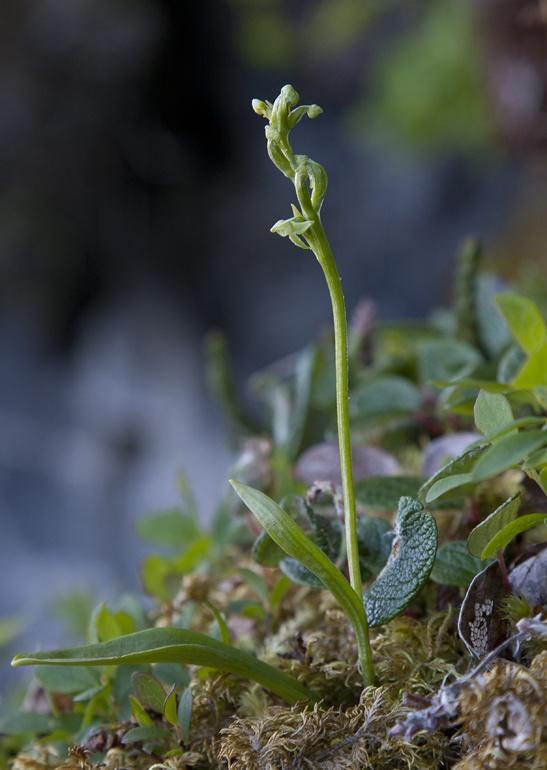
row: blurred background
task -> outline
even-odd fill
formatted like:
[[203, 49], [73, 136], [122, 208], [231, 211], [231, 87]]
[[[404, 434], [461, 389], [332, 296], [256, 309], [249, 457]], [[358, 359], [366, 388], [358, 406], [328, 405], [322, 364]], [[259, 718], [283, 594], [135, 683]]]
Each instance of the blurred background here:
[[547, 264], [547, 4], [542, 0], [201, 0], [3, 0], [0, 17], [0, 618], [21, 617], [27, 629], [24, 647], [57, 643], [64, 637], [54, 619], [54, 597], [69, 604], [79, 592], [98, 599], [138, 588], [141, 547], [133, 531], [136, 518], [177, 502], [176, 472], [185, 470], [205, 519], [209, 517], [231, 461], [220, 414], [204, 386], [203, 337], [213, 327], [224, 330], [232, 351], [237, 380], [306, 343], [330, 322], [330, 311], [321, 273], [310, 256], [268, 232], [274, 221], [288, 215], [291, 190], [266, 157], [262, 121], [250, 109], [251, 97], [273, 99], [286, 81], [294, 84], [305, 102], [322, 104], [325, 114], [298, 127], [294, 146], [327, 166], [331, 184], [323, 214], [344, 281], [350, 310], [364, 295], [374, 298], [380, 318], [417, 317], [448, 300], [456, 250], [463, 237], [478, 233], [485, 241], [487, 258], [500, 274], [533, 285]]

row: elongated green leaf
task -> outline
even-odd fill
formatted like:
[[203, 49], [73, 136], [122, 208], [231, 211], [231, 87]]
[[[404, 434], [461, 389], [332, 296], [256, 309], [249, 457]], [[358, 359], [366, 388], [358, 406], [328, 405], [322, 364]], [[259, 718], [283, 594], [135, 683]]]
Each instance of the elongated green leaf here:
[[434, 518], [426, 511], [418, 500], [404, 496], [400, 501], [395, 526], [395, 536], [390, 557], [386, 565], [376, 580], [365, 594], [365, 607], [370, 626], [377, 626], [387, 622], [400, 613], [408, 606], [428, 578], [434, 563], [437, 547], [437, 528]]
[[243, 502], [249, 509], [272, 538], [289, 556], [298, 561], [307, 569], [314, 574], [333, 595], [343, 609], [354, 628], [359, 644], [366, 636], [366, 618], [362, 600], [353, 590], [341, 572], [319, 548], [307, 537], [289, 515], [277, 504], [263, 493], [239, 482], [231, 480], [230, 483]]
[[531, 354], [537, 350], [544, 342], [547, 334], [545, 324], [539, 310], [533, 301], [513, 293], [503, 293], [496, 296], [495, 300], [507, 323], [514, 337], [526, 353]]
[[532, 430], [524, 432], [507, 434], [497, 441], [479, 458], [472, 471], [472, 477], [474, 482], [480, 481], [503, 472], [517, 465], [526, 459], [527, 455], [543, 446], [547, 446], [547, 431]]
[[35, 665], [119, 665], [137, 663], [153, 663], [164, 662], [203, 666], [231, 673], [257, 682], [290, 703], [302, 700], [315, 700], [312, 692], [291, 677], [259, 660], [247, 653], [200, 633], [178, 628], [155, 628], [138, 632], [103, 643], [81, 647], [45, 652], [18, 654], [12, 661], [12, 666]]
[[510, 522], [497, 532], [484, 549], [481, 554], [481, 558], [486, 559], [494, 556], [499, 550], [503, 550], [517, 535], [532, 528], [543, 524], [547, 524], [547, 513], [531, 513], [517, 518]]
[[492, 513], [485, 519], [478, 524], [470, 533], [467, 542], [467, 546], [471, 554], [482, 559], [489, 558], [483, 555], [489, 544], [498, 533], [517, 516], [521, 501], [521, 497], [518, 492], [505, 501]]
[[513, 421], [513, 416], [510, 404], [506, 397], [499, 393], [490, 393], [482, 389], [479, 393], [474, 406], [474, 413], [475, 423], [478, 430], [485, 435], [504, 429], [507, 426]]
[[432, 580], [438, 584], [466, 588], [477, 574], [484, 568], [482, 561], [470, 554], [467, 545], [464, 541], [452, 541], [445, 544], [438, 549], [436, 558], [430, 576]]

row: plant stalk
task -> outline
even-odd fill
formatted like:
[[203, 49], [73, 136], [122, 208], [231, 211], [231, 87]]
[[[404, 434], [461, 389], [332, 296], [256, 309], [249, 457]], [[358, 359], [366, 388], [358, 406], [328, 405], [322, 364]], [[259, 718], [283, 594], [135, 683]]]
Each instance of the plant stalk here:
[[[351, 586], [363, 602], [363, 597], [357, 534], [357, 520], [355, 494], [353, 476], [349, 411], [349, 388], [348, 337], [346, 311], [341, 279], [338, 272], [332, 251], [319, 216], [316, 216], [315, 222], [308, 234], [308, 240], [323, 271], [331, 299], [334, 329], [337, 425], [344, 509], [345, 534], [348, 568]], [[365, 610], [362, 639], [358, 639], [359, 655], [365, 685], [373, 684], [375, 679], [366, 614]]]

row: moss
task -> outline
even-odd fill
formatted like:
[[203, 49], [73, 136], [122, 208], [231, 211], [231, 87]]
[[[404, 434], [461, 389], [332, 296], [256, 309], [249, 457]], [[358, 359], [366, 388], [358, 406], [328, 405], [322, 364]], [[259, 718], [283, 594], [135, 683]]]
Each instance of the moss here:
[[432, 615], [428, 621], [421, 621], [408, 617], [398, 617], [377, 631], [373, 639], [373, 650], [379, 679], [394, 692], [407, 691], [423, 694], [428, 694], [436, 691], [446, 676], [455, 673], [458, 665], [462, 663], [462, 647], [457, 636], [452, 612], [444, 613], [439, 612]]
[[355, 770], [362, 768], [374, 768], [378, 770], [403, 770], [407, 768], [434, 770], [441, 767], [448, 741], [441, 734], [422, 738], [413, 744], [387, 737], [387, 730], [402, 713], [402, 707], [392, 700], [386, 688], [367, 688], [362, 693], [359, 703], [347, 709], [323, 708], [319, 705], [301, 710], [297, 707], [288, 708], [274, 707], [259, 719], [237, 718], [223, 729], [217, 759], [227, 764], [229, 770], [294, 770], [314, 768], [318, 770]]

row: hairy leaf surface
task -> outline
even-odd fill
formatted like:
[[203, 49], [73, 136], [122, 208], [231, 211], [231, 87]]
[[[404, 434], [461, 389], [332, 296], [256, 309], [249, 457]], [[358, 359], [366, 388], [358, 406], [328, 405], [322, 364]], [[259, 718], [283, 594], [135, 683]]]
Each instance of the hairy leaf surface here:
[[395, 536], [389, 561], [376, 580], [365, 594], [365, 606], [370, 626], [376, 626], [385, 623], [403, 611], [410, 603], [419, 591], [429, 576], [434, 563], [437, 547], [437, 527], [434, 519], [418, 500], [407, 496], [400, 499], [395, 528]]

